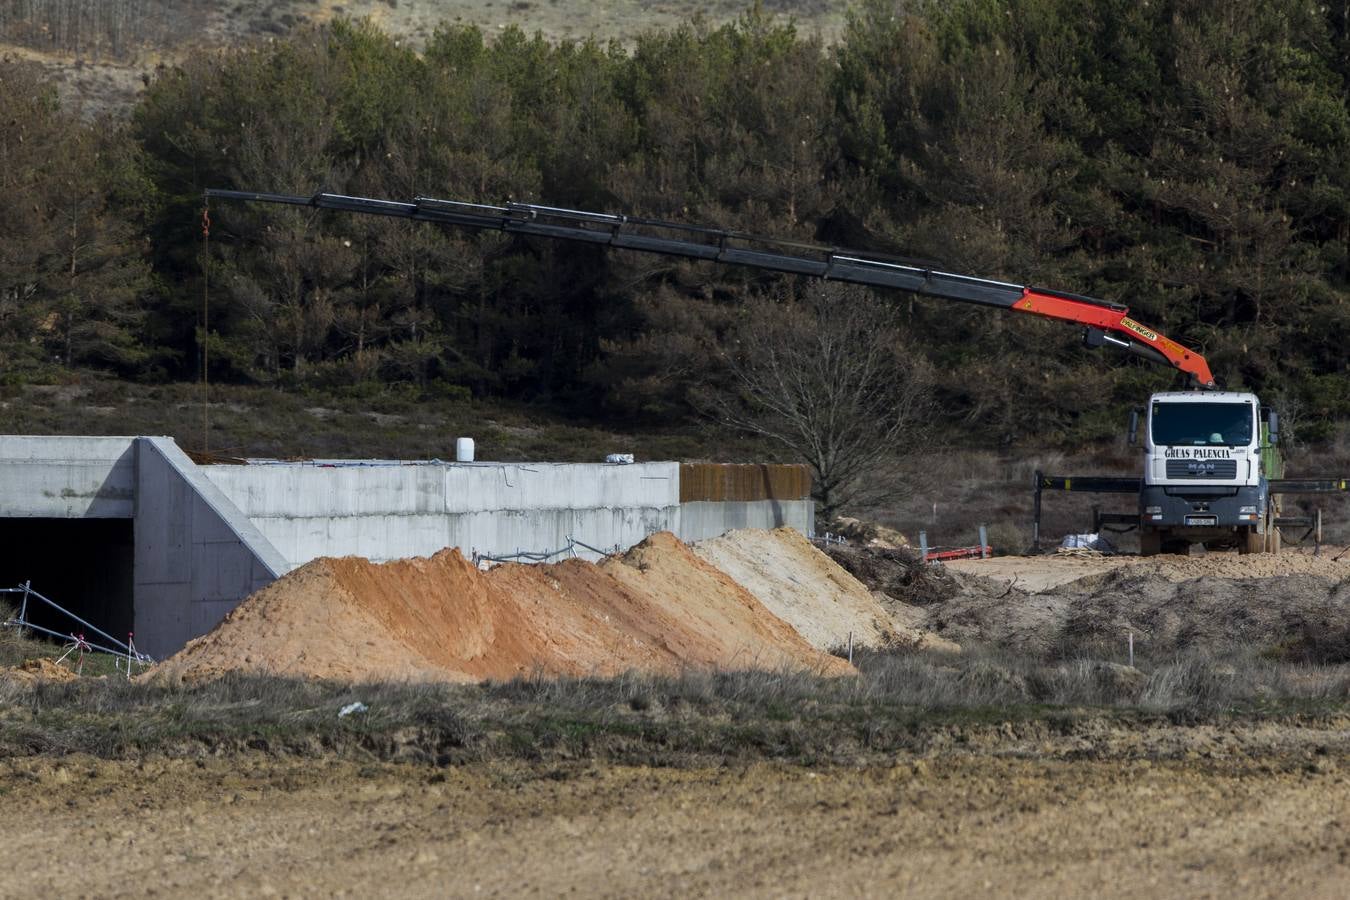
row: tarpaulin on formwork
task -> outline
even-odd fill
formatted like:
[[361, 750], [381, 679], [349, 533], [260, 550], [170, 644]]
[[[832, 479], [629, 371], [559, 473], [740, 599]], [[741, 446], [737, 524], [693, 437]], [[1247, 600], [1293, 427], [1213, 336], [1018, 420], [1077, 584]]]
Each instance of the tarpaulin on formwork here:
[[811, 497], [811, 477], [808, 467], [801, 465], [777, 464], [737, 464], [685, 463], [680, 466], [680, 502], [709, 501], [800, 500]]

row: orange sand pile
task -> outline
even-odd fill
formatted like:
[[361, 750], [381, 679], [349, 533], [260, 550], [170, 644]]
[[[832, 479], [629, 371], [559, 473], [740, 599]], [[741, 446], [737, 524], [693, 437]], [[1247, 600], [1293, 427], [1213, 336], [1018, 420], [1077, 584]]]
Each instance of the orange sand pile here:
[[452, 548], [430, 557], [375, 564], [361, 558], [316, 559], [248, 598], [210, 633], [194, 641], [154, 670], [153, 677], [196, 680], [234, 671], [353, 680], [434, 680], [473, 681], [529, 675], [611, 675], [630, 670], [671, 673], [690, 668], [806, 668], [833, 675], [853, 672], [847, 664], [817, 650], [731, 578], [699, 558], [673, 535], [661, 532], [621, 556], [595, 564], [575, 559], [552, 565], [504, 565], [482, 573]]

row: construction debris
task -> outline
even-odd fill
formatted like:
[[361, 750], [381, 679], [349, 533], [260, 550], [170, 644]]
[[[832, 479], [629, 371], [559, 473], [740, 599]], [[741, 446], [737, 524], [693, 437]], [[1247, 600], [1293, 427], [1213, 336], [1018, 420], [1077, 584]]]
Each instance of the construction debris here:
[[867, 522], [851, 517], [836, 517], [830, 524], [826, 531], [843, 537], [856, 544], [883, 549], [898, 549], [910, 546], [910, 542], [901, 532], [873, 522]]

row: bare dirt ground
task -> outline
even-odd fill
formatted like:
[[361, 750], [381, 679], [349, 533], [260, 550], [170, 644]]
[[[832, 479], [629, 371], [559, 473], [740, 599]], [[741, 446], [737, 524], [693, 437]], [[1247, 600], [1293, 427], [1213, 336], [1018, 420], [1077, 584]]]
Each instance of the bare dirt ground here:
[[774, 765], [686, 770], [633, 767], [488, 765], [456, 769], [246, 758], [112, 763], [85, 758], [6, 762], [0, 825], [0, 894], [7, 896], [555, 896], [560, 894], [670, 896], [1108, 896], [1341, 897], [1350, 878], [1350, 779], [1344, 755], [1270, 757], [1183, 761], [1026, 759], [982, 756], [900, 761], [893, 766], [819, 771]]
[[900, 600], [889, 598], [889, 608], [898, 620], [962, 644], [973, 642], [1042, 657], [1125, 656], [1130, 638], [1145, 657], [1182, 653], [1250, 653], [1336, 664], [1350, 663], [1350, 553], [1337, 560], [1338, 550], [1325, 548], [1320, 556], [1305, 552], [1244, 556], [1225, 552], [1193, 557], [1082, 556], [1055, 554], [954, 562], [928, 576], [927, 587]]
[[1036, 556], [1004, 556], [988, 559], [957, 560], [944, 564], [950, 571], [1010, 581], [1023, 590], [1042, 591], [1083, 578], [1127, 568], [1133, 573], [1159, 575], [1174, 581], [1205, 577], [1251, 578], [1296, 575], [1317, 575], [1341, 578], [1350, 577], [1350, 552], [1341, 557], [1344, 547], [1324, 547], [1316, 557], [1308, 550], [1287, 551], [1277, 555], [1262, 554], [1243, 556], [1233, 552], [1217, 552], [1199, 556], [1160, 555], [1146, 558], [1128, 554], [1114, 555], [1081, 555], [1050, 553]]
[[1092, 575], [1102, 574], [1129, 564], [1141, 562], [1140, 558], [1131, 556], [1101, 556], [1097, 557], [1044, 555], [1040, 556], [1001, 556], [988, 559], [956, 560], [943, 564], [950, 571], [1007, 581], [1030, 591], [1042, 591]]

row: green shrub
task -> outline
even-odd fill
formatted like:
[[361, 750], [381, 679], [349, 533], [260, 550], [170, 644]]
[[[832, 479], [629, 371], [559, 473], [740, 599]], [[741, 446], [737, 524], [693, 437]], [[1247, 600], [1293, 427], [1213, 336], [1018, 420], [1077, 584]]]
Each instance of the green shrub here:
[[995, 555], [1019, 555], [1025, 553], [1030, 545], [1030, 540], [1026, 533], [1019, 526], [1008, 520], [1002, 520], [987, 527], [988, 541]]

